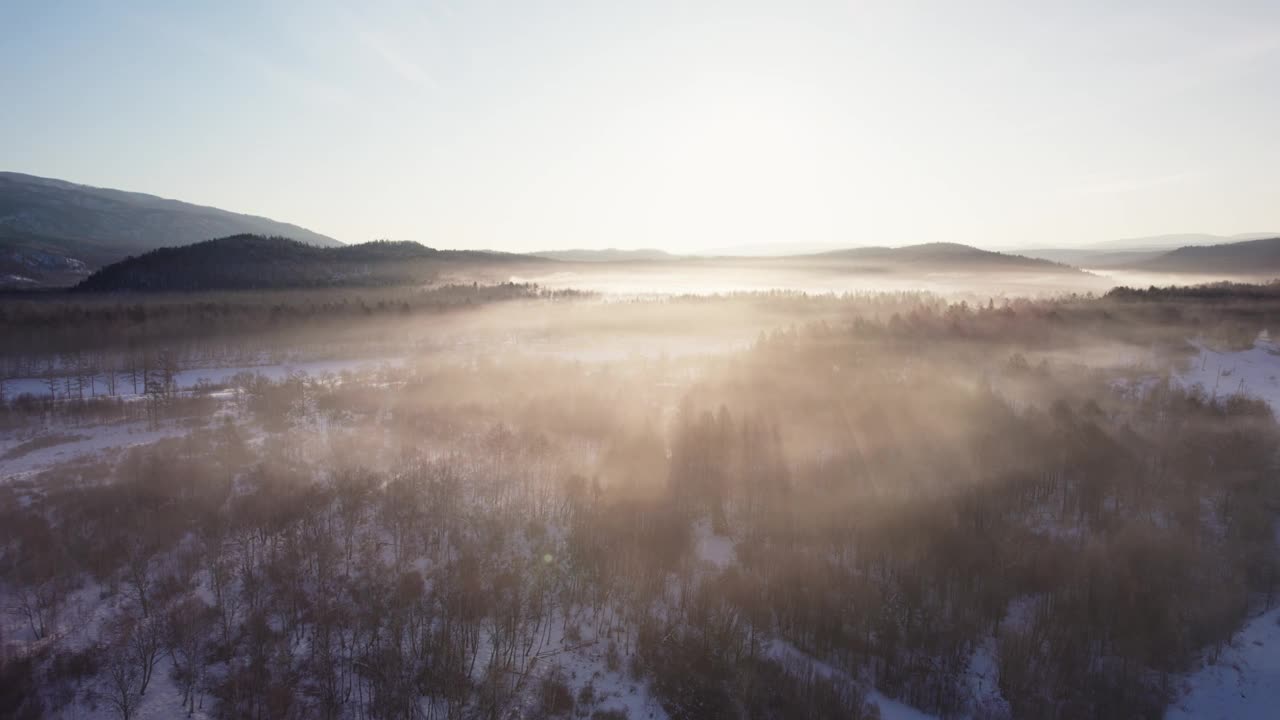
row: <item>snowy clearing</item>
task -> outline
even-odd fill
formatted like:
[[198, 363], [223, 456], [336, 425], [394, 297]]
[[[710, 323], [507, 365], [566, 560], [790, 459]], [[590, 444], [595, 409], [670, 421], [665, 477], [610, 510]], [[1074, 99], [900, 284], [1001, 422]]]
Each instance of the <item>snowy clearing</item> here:
[[1205, 664], [1186, 678], [1183, 684], [1184, 695], [1172, 705], [1166, 715], [1166, 720], [1270, 720], [1280, 714], [1280, 607], [1259, 616], [1246, 624], [1223, 651], [1215, 664]]
[[[190, 390], [202, 384], [217, 386], [229, 384], [236, 375], [247, 373], [276, 382], [299, 372], [313, 377], [348, 372], [370, 371], [384, 366], [399, 367], [404, 365], [405, 359], [401, 357], [388, 358], [327, 360], [226, 367], [217, 366], [182, 369], [173, 376], [177, 390]], [[5, 396], [14, 397], [27, 394], [37, 397], [46, 397], [51, 394], [48, 379], [28, 377], [4, 380]], [[119, 373], [116, 380], [117, 386], [116, 396], [127, 397], [136, 396], [134, 385], [126, 374]], [[106, 383], [99, 380], [100, 390], [91, 394], [97, 397], [109, 397], [105, 391]], [[64, 397], [62, 384], [65, 378], [57, 377], [57, 396]], [[138, 384], [139, 392], [144, 388], [141, 379]], [[91, 392], [85, 392], [87, 398]]]
[[[175, 425], [171, 425], [155, 430], [148, 429], [146, 422], [135, 422], [75, 428], [75, 440], [31, 451], [14, 458], [0, 461], [0, 482], [8, 481], [58, 464], [88, 457], [101, 452], [148, 444], [166, 438], [183, 436], [189, 430]], [[0, 450], [6, 451], [21, 444], [16, 440], [0, 441]]]
[[[825, 677], [840, 677], [858, 682], [842, 670], [812, 657], [785, 640], [776, 638], [767, 645], [767, 653], [785, 666], [810, 664], [816, 672]], [[866, 699], [879, 707], [881, 720], [937, 720], [936, 716], [924, 712], [884, 695], [873, 688], [867, 688]]]
[[697, 557], [702, 561], [709, 564], [717, 569], [722, 570], [735, 563], [736, 557], [733, 539], [727, 536], [714, 534], [710, 519], [704, 518], [694, 524], [693, 529], [696, 546]]
[[1270, 338], [1269, 333], [1263, 332], [1258, 337], [1251, 349], [1236, 351], [1217, 351], [1198, 341], [1193, 342], [1199, 353], [1190, 363], [1189, 368], [1177, 376], [1177, 380], [1185, 387], [1202, 386], [1211, 398], [1239, 394], [1261, 399], [1268, 403], [1274, 412], [1280, 414], [1280, 345]]

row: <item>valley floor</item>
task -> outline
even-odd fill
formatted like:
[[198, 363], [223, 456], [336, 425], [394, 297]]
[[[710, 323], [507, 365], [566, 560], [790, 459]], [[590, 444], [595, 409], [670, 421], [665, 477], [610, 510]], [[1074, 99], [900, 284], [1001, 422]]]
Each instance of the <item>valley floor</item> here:
[[[106, 423], [49, 421], [36, 429], [26, 427], [0, 432], [0, 483], [27, 505], [41, 501], [43, 482], [87, 483], [78, 468], [119, 465], [134, 449], [147, 449], [233, 426], [252, 450], [265, 458], [275, 453], [320, 477], [348, 451], [370, 461], [370, 467], [393, 468], [413, 451], [425, 458], [445, 456], [431, 447], [430, 435], [410, 433], [390, 422], [407, 422], [389, 409], [397, 394], [413, 386], [415, 392], [447, 392], [446, 384], [420, 383], [410, 359], [388, 359], [185, 369], [175, 376], [175, 394], [203, 397], [208, 402], [199, 417], [155, 420], [129, 419]], [[573, 622], [554, 618], [531, 644], [522, 671], [530, 680], [519, 686], [531, 713], [537, 678], [556, 678], [594, 711], [620, 710], [634, 720], [669, 716], [651, 679], [619, 663], [615, 641], [634, 630], [623, 617], [577, 608]], [[1280, 608], [1257, 613], [1214, 658], [1204, 653], [1195, 669], [1175, 679], [1175, 695], [1166, 718], [1272, 718], [1280, 704]], [[1182, 388], [1202, 387], [1211, 400], [1237, 394], [1263, 400], [1280, 415], [1280, 347], [1265, 333], [1247, 350], [1223, 350], [1195, 340], [1195, 354], [1170, 379]], [[0, 625], [7, 655], [20, 656], [43, 642], [83, 648], [102, 639], [102, 618], [125, 602], [117, 590], [92, 583], [78, 590], [51, 636], [37, 642], [18, 613], [9, 613]], [[924, 720], [933, 716], [882, 693], [866, 675], [854, 674], [803, 651], [779, 635], [756, 639], [767, 657], [826, 679], [857, 685], [883, 720]], [[1008, 718], [1013, 712], [1001, 690], [999, 641], [991, 636], [974, 644], [959, 681], [964, 693], [962, 718]], [[753, 551], [740, 534], [717, 528], [711, 513], [692, 522], [690, 576], [701, 583], [745, 569]], [[181, 693], [171, 676], [173, 660], [166, 655], [156, 667], [153, 683], [132, 717], [144, 720], [183, 716]], [[675, 400], [690, 376], [687, 369], [656, 363], [667, 376], [645, 377], [655, 417], [673, 418], [681, 411]], [[321, 374], [331, 377], [322, 390], [298, 390], [299, 402], [282, 414], [254, 406], [247, 385], [255, 375], [259, 394], [294, 381], [302, 386]], [[1028, 533], [1074, 543], [1088, 526], [1062, 524], [1069, 513], [1049, 512], [1028, 515]], [[61, 718], [107, 718], [113, 713], [81, 690], [57, 712]], [[1039, 599], [1027, 595], [1010, 602], [1006, 625], [1030, 624]], [[1148, 392], [1159, 377], [1112, 379], [1117, 394]], [[345, 390], [372, 389], [375, 400], [352, 402], [349, 409], [324, 404]], [[49, 392], [46, 380], [28, 378], [7, 383], [7, 394]], [[567, 542], [570, 526], [559, 519], [539, 529], [553, 546]], [[478, 635], [478, 657], [497, 653], [500, 631], [487, 627]], [[390, 547], [403, 541], [371, 530], [383, 558], [399, 567]], [[607, 370], [592, 367], [593, 357], [569, 360], [586, 376], [607, 376]], [[211, 597], [210, 579], [201, 572], [195, 595]], [[673, 607], [692, 602], [674, 586], [667, 592]], [[510, 552], [540, 557], [531, 538]], [[413, 567], [425, 577], [438, 568], [422, 559]], [[312, 648], [301, 641], [292, 647], [300, 662]], [[144, 403], [131, 389], [120, 394], [127, 403]], [[423, 416], [412, 421], [429, 425], [438, 419]], [[210, 718], [207, 705], [191, 717]], [[478, 670], [470, 678], [479, 684], [485, 679]], [[548, 510], [548, 517], [564, 518], [560, 510]], [[560, 562], [548, 552], [546, 563]]]

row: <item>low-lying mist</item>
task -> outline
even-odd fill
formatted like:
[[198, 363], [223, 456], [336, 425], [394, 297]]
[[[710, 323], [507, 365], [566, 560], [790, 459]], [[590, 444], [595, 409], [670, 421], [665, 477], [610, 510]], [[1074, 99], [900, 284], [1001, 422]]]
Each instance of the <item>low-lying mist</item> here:
[[516, 284], [309, 292], [48, 298], [4, 305], [4, 401], [0, 408], [0, 575], [6, 608], [0, 698], [32, 716], [203, 714], [213, 717], [458, 718], [470, 717], [875, 718], [912, 710], [942, 717], [1160, 717], [1200, 658], [1220, 652], [1243, 623], [1272, 607], [1280, 581], [1276, 536], [1279, 429], [1267, 389], [1231, 381], [1239, 357], [1254, 385], [1266, 384], [1280, 312], [1278, 286], [1222, 286], [1025, 297], [992, 283], [950, 292], [630, 292], [615, 275], [614, 292]]
[[1104, 292], [1119, 283], [1081, 272], [1008, 271], [993, 273], [981, 269], [965, 270], [912, 271], [886, 267], [827, 264], [815, 267], [738, 266], [728, 261], [686, 262], [677, 263], [616, 263], [606, 267], [588, 263], [565, 268], [561, 266], [529, 268], [509, 279], [518, 282], [529, 282], [550, 288], [570, 288], [626, 297], [656, 297], [687, 294], [702, 295], [778, 291], [831, 294], [890, 292], [926, 292], [952, 297], [1044, 297], [1069, 293]]

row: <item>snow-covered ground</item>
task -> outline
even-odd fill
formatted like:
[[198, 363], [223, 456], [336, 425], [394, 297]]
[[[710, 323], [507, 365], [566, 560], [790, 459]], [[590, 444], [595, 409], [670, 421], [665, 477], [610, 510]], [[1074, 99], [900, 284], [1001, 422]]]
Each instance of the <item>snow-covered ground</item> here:
[[[1210, 664], [1204, 658], [1199, 669], [1187, 675], [1180, 687], [1180, 696], [1166, 712], [1166, 720], [1184, 719], [1213, 720], [1260, 720], [1280, 717], [1280, 607], [1252, 619], [1237, 634], [1229, 646], [1223, 649], [1216, 663]], [[1280, 419], [1280, 345], [1264, 331], [1257, 337], [1252, 348], [1236, 351], [1219, 351], [1197, 342], [1198, 354], [1176, 380], [1188, 388], [1199, 384], [1212, 397], [1239, 394], [1264, 399]]]
[[[276, 382], [295, 373], [302, 373], [312, 376], [374, 370], [382, 366], [398, 367], [404, 364], [404, 358], [381, 358], [377, 359], [361, 359], [327, 360], [228, 367], [208, 367], [184, 369], [174, 375], [178, 390], [188, 390], [204, 383], [214, 385], [226, 385], [237, 375], [243, 373], [260, 376]], [[43, 378], [17, 378], [5, 380], [4, 387], [5, 395], [12, 398], [27, 393], [37, 397], [50, 395], [48, 381]], [[128, 376], [122, 373], [117, 375], [116, 395], [126, 397], [134, 395], [134, 386]], [[98, 378], [94, 395], [107, 396], [105, 380]], [[60, 380], [57, 395], [62, 396], [64, 391]], [[84, 395], [89, 396], [90, 392], [87, 388]]]
[[[90, 456], [105, 451], [152, 443], [165, 438], [181, 436], [186, 433], [186, 429], [171, 424], [156, 430], [149, 430], [145, 422], [137, 422], [80, 427], [68, 431], [74, 440], [31, 451], [14, 458], [0, 460], [0, 484], [54, 465]], [[0, 454], [20, 444], [19, 439], [0, 439]]]
[[[1205, 665], [1187, 676], [1181, 686], [1179, 696], [1167, 712], [1166, 719], [1241, 720], [1280, 718], [1280, 609], [1275, 609], [1252, 620], [1237, 634], [1230, 647], [1224, 649], [1216, 664]], [[1280, 419], [1280, 344], [1265, 331], [1258, 335], [1252, 347], [1244, 350], [1217, 350], [1200, 341], [1192, 341], [1198, 352], [1182, 371], [1173, 376], [1173, 381], [1187, 388], [1199, 386], [1212, 398], [1239, 394], [1264, 400]]]
[[[215, 703], [205, 696], [190, 716], [183, 705], [181, 691], [172, 678], [173, 663], [169, 655], [162, 656], [153, 673], [150, 687], [139, 703], [137, 713], [133, 716], [135, 720], [178, 720], [182, 718], [190, 718], [194, 720], [204, 720], [210, 717], [209, 711]], [[99, 717], [112, 717], [105, 707], [98, 706]]]
[[[837, 677], [857, 683], [856, 679], [851, 678], [848, 673], [827, 663], [815, 659], [785, 640], [775, 638], [766, 647], [767, 654], [787, 667], [811, 665], [818, 674], [826, 678]], [[867, 689], [866, 699], [879, 707], [881, 720], [937, 720], [936, 716], [924, 712], [896, 700], [887, 697], [874, 689]]]
[[[69, 440], [31, 451], [9, 459], [0, 459], [0, 482], [9, 481], [58, 464], [88, 457], [103, 452], [156, 442], [161, 439], [183, 435], [188, 430], [174, 425], [167, 425], [157, 430], [148, 430], [145, 423], [137, 422], [61, 428], [44, 428], [35, 437], [52, 434], [67, 435]], [[401, 367], [405, 361], [402, 357], [372, 359], [331, 360], [229, 367], [209, 367], [184, 370], [176, 374], [175, 381], [178, 390], [189, 390], [201, 385], [226, 385], [238, 374], [246, 373], [277, 382], [299, 372], [312, 377], [349, 372], [367, 372], [383, 367]], [[7, 396], [13, 397], [26, 393], [45, 397], [50, 393], [46, 380], [38, 378], [6, 380], [4, 387]], [[32, 438], [19, 433], [0, 434], [0, 456]], [[125, 398], [134, 397], [133, 384], [125, 376], [117, 376], [117, 395]], [[99, 382], [97, 396], [105, 396], [105, 383]], [[60, 385], [57, 393], [61, 396], [63, 391]]]
[[718, 570], [722, 570], [736, 562], [736, 554], [733, 540], [727, 536], [714, 534], [709, 519], [703, 518], [694, 524], [693, 529], [696, 553], [698, 558]]
[[1176, 376], [1177, 381], [1186, 387], [1201, 385], [1211, 397], [1220, 397], [1235, 394], [1241, 394], [1261, 399], [1267, 402], [1276, 413], [1280, 414], [1280, 345], [1265, 332], [1258, 336], [1252, 348], [1238, 351], [1221, 351], [1213, 349], [1200, 342], [1193, 343], [1199, 351], [1186, 370]]
[[[662, 720], [668, 717], [646, 680], [636, 680], [628, 674], [629, 658], [622, 656], [617, 670], [610, 670], [608, 666], [608, 642], [604, 637], [572, 644], [565, 639], [563, 625], [558, 623], [550, 646], [563, 649], [551, 649], [540, 654], [540, 663], [545, 673], [555, 667], [563, 673], [566, 682], [576, 698], [584, 686], [590, 684], [594, 694], [594, 709], [625, 711], [631, 720]], [[590, 636], [592, 629], [584, 624], [582, 631]]]
[[[1254, 619], [1240, 631], [1215, 664], [1206, 664], [1186, 676], [1166, 718], [1280, 718], [1280, 607]], [[631, 718], [662, 718], [666, 716], [645, 682], [631, 679], [624, 668], [610, 671], [606, 659], [608, 641], [585, 628], [586, 642], [568, 643], [562, 626], [555, 631], [540, 661], [545, 669], [560, 667], [575, 694], [590, 681], [597, 699], [596, 707], [626, 709]], [[1201, 385], [1209, 395], [1218, 397], [1240, 393], [1264, 399], [1280, 417], [1280, 345], [1263, 333], [1248, 350], [1219, 351], [1197, 342], [1198, 353], [1173, 380], [1185, 387]], [[67, 441], [0, 461], [0, 484], [61, 463], [184, 434], [188, 430], [174, 425], [151, 431], [141, 422], [66, 429]], [[224, 384], [240, 373], [253, 373], [275, 381], [299, 372], [313, 375], [371, 370], [383, 365], [401, 366], [403, 359], [340, 360], [237, 367], [188, 369], [177, 375], [180, 389], [190, 389], [201, 383]], [[1008, 705], [1001, 695], [998, 682], [998, 647], [992, 638], [975, 647], [965, 678], [975, 717], [1007, 717]], [[713, 533], [710, 521], [704, 518], [694, 525], [695, 553], [704, 571], [716, 572], [737, 563], [733, 538]], [[179, 717], [177, 693], [164, 666], [156, 672], [156, 688], [147, 694], [139, 718]], [[934, 717], [870, 689], [866, 698], [878, 705], [883, 720], [927, 720]], [[769, 652], [782, 661], [811, 662], [821, 673], [846, 673], [811, 657], [784, 641], [774, 640]], [[5, 383], [6, 394], [49, 394], [45, 381], [33, 378]], [[1032, 597], [1012, 602], [1006, 623], [1026, 624], [1036, 605]], [[20, 437], [0, 437], [0, 455], [20, 444]]]
[[1223, 649], [1216, 663], [1203, 665], [1184, 680], [1182, 687], [1185, 694], [1171, 706], [1165, 720], [1271, 720], [1280, 716], [1280, 608], [1276, 608], [1257, 617], [1245, 625], [1229, 646]]
[[972, 717], [996, 719], [1013, 717], [1011, 707], [1005, 699], [999, 686], [999, 651], [995, 637], [987, 637], [974, 649], [966, 671], [966, 682], [970, 700]]
[[867, 699], [875, 703], [879, 708], [881, 720], [938, 720], [937, 716], [926, 713], [896, 700], [887, 697], [873, 690], [867, 693]]

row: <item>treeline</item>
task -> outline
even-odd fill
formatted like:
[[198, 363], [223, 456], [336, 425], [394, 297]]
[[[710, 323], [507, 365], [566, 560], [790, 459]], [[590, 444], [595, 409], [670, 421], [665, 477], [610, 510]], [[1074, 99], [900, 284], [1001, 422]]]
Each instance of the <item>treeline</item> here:
[[1280, 298], [1280, 279], [1264, 284], [1258, 284], [1231, 282], [1223, 282], [1193, 285], [1152, 286], [1145, 288], [1117, 287], [1107, 293], [1107, 297], [1126, 300], [1140, 300], [1161, 301], [1173, 299], [1214, 300], [1235, 300], [1250, 301]]
[[[868, 321], [867, 331], [880, 332], [887, 321], [895, 322], [891, 329], [928, 342], [927, 332], [964, 333], [976, 339], [1070, 348], [1091, 340], [1171, 347], [1184, 344], [1189, 334], [1237, 345], [1250, 344], [1260, 330], [1280, 331], [1280, 285], [1219, 284], [1193, 287], [1139, 290], [1117, 288], [1101, 298], [1074, 295], [1048, 300], [1017, 298], [975, 298], [958, 302], [925, 293], [864, 293], [817, 295], [785, 291], [613, 301], [605, 309], [575, 308], [574, 313], [545, 313], [534, 318], [537, 325], [562, 326], [565, 334], [583, 333], [575, 324], [590, 322], [591, 329], [675, 328], [694, 335], [715, 332], [733, 323], [774, 327], [794, 326], [822, 318], [834, 325]], [[183, 347], [244, 345], [245, 338], [274, 339], [280, 353], [324, 331], [327, 337], [369, 344], [371, 332], [355, 333], [359, 327], [386, 330], [382, 339], [404, 337], [402, 320], [515, 300], [591, 300], [583, 306], [601, 303], [599, 295], [571, 290], [548, 290], [529, 283], [501, 283], [494, 285], [458, 284], [424, 288], [345, 289], [141, 295], [16, 294], [0, 300], [0, 357], [9, 361], [2, 369], [9, 377], [30, 376], [31, 369], [45, 363], [49, 355], [151, 349], [189, 354]]]
[[445, 285], [436, 287], [357, 291], [278, 291], [146, 296], [88, 296], [61, 294], [13, 295], [0, 302], [0, 358], [27, 358], [29, 363], [38, 363], [50, 354], [81, 352], [87, 354], [134, 349], [173, 350], [176, 346], [232, 344], [241, 346], [246, 338], [283, 333], [294, 339], [321, 329], [348, 328], [359, 322], [397, 320], [421, 314], [431, 314], [517, 300], [560, 300], [586, 297], [590, 294], [569, 290], [546, 290], [529, 283], [501, 283], [494, 285]]

